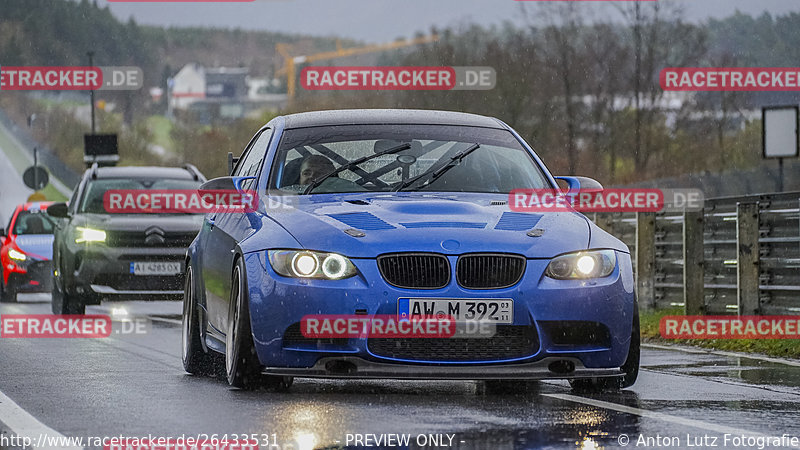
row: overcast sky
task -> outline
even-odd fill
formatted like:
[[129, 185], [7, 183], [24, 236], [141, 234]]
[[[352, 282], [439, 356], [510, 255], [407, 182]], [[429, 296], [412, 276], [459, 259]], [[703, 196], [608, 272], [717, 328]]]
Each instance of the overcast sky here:
[[[194, 25], [249, 29], [344, 37], [376, 42], [393, 40], [398, 37], [410, 37], [417, 31], [428, 31], [431, 26], [444, 27], [470, 21], [488, 25], [506, 20], [517, 21], [520, 16], [520, 5], [535, 3], [510, 0], [258, 0], [247, 3], [230, 3], [231, 0], [208, 3], [166, 2], [159, 0], [145, 2], [130, 2], [99, 0], [97, 4], [110, 6], [115, 15], [126, 21], [132, 15], [137, 22], [144, 24], [186, 26]], [[800, 11], [800, 0], [658, 0], [662, 3], [677, 3], [683, 5], [690, 20], [702, 20], [708, 17], [726, 17], [738, 10], [753, 15], [759, 15], [766, 11], [774, 15]], [[600, 7], [596, 2], [580, 3], [580, 8], [595, 9]]]

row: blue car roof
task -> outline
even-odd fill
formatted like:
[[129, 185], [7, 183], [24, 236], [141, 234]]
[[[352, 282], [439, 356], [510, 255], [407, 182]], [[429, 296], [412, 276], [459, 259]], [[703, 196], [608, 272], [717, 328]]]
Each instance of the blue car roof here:
[[442, 125], [471, 126], [488, 128], [504, 129], [506, 128], [498, 119], [474, 114], [447, 111], [400, 109], [353, 109], [351, 110], [337, 110], [317, 111], [300, 113], [283, 116], [286, 129], [325, 126], [362, 124], [419, 124]]

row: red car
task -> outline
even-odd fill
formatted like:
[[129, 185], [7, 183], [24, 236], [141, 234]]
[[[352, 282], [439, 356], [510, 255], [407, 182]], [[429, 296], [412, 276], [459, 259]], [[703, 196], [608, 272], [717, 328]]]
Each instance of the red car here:
[[0, 228], [0, 298], [1, 302], [16, 302], [18, 292], [50, 292], [52, 287], [52, 250], [55, 221], [45, 213], [47, 208], [53, 202], [30, 202], [18, 206], [12, 214], [7, 229]]

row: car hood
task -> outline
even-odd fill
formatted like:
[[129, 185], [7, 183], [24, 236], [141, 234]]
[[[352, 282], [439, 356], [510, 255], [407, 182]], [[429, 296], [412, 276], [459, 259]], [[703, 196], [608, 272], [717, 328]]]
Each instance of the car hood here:
[[37, 234], [27, 235], [17, 235], [14, 240], [17, 247], [25, 253], [33, 258], [41, 260], [48, 260], [52, 259], [53, 242], [54, 236], [51, 234]]
[[165, 232], [197, 232], [201, 228], [203, 215], [194, 214], [170, 214], [166, 215], [148, 214], [81, 214], [72, 221], [74, 226], [83, 226], [95, 228], [107, 231], [145, 231], [156, 226]]
[[[290, 197], [270, 201], [269, 215], [295, 237], [303, 248], [337, 252], [352, 257], [372, 258], [383, 253], [417, 251], [456, 254], [472, 252], [503, 252], [521, 254], [531, 258], [549, 258], [566, 252], [588, 248], [589, 229], [586, 219], [581, 215], [573, 212], [521, 213], [510, 211], [506, 203], [508, 196], [499, 194], [477, 194], [373, 193], [369, 194], [324, 194]], [[364, 234], [361, 238], [350, 234]]]

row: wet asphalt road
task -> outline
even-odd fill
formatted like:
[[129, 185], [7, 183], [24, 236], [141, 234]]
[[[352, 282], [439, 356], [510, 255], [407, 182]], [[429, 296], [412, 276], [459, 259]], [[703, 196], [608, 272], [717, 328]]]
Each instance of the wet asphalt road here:
[[[633, 388], [616, 394], [574, 394], [565, 382], [531, 383], [505, 393], [486, 392], [482, 384], [475, 382], [415, 381], [338, 381], [298, 379], [288, 392], [244, 391], [229, 388], [225, 382], [211, 378], [190, 376], [183, 371], [180, 360], [180, 302], [126, 302], [87, 307], [87, 313], [111, 314], [115, 332], [106, 339], [0, 339], [0, 426], [5, 437], [21, 428], [38, 434], [45, 426], [67, 437], [173, 437], [253, 433], [276, 448], [385, 447], [369, 440], [356, 445], [355, 438], [390, 433], [410, 435], [409, 448], [751, 448], [759, 446], [756, 440], [736, 442], [731, 436], [800, 436], [800, 367], [746, 358], [648, 348], [644, 350], [640, 379]], [[19, 304], [0, 304], [0, 314], [50, 313], [48, 295], [21, 295]], [[144, 333], [124, 334], [122, 320], [141, 324]], [[20, 409], [9, 411], [7, 398], [14, 401]], [[21, 420], [23, 409], [32, 419]], [[763, 448], [785, 448], [777, 444]]]

